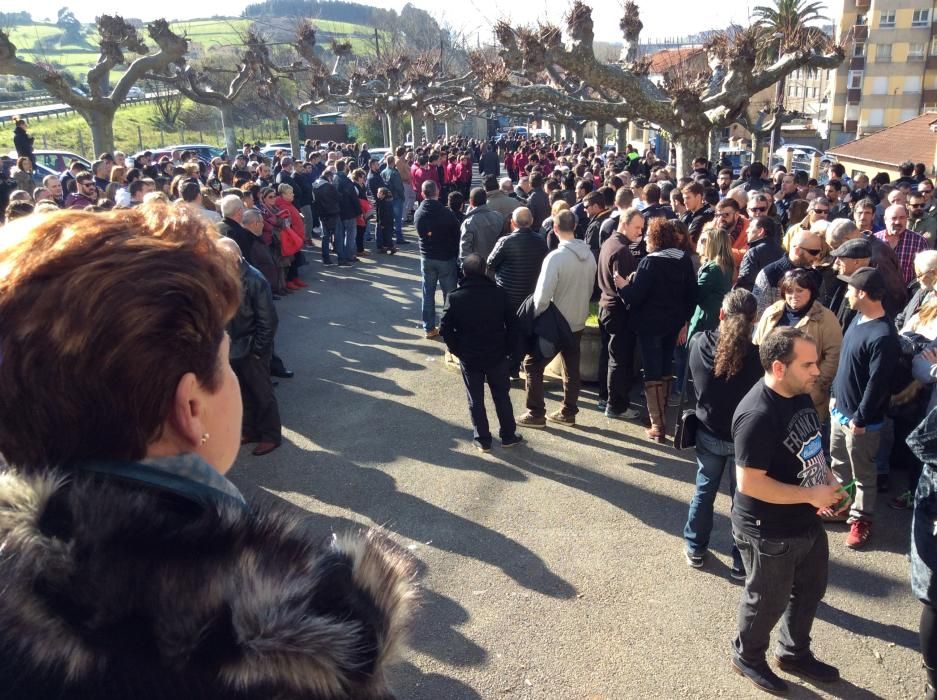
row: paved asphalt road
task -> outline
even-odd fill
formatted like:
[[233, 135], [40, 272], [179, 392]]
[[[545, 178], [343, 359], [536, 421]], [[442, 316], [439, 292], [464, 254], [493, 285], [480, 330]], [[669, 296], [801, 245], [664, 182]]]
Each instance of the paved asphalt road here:
[[[690, 570], [683, 557], [681, 537], [695, 476], [693, 456], [645, 442], [636, 423], [610, 422], [595, 409], [595, 386], [584, 387], [576, 426], [525, 432], [526, 446], [483, 455], [473, 449], [461, 376], [444, 368], [444, 345], [421, 337], [418, 252], [412, 244], [393, 257], [371, 257], [350, 270], [321, 266], [316, 255], [304, 274], [311, 287], [279, 301], [278, 352], [297, 375], [277, 388], [284, 428], [284, 446], [267, 457], [254, 458], [245, 449], [230, 476], [244, 491], [283, 500], [305, 510], [322, 532], [374, 525], [384, 526], [421, 561], [422, 606], [413, 624], [412, 648], [391, 674], [399, 698], [430, 700], [488, 698], [575, 699], [765, 697], [729, 670], [729, 650], [741, 588], [730, 580], [728, 496], [718, 498], [711, 557], [703, 570]], [[920, 698], [925, 683], [916, 641], [919, 604], [910, 593], [906, 555], [911, 514], [889, 510], [883, 502], [869, 548], [858, 553], [844, 548], [845, 525], [830, 526], [830, 583], [814, 629], [814, 649], [820, 657], [839, 666], [845, 680], [830, 686], [794, 685], [792, 698]], [[511, 391], [516, 413], [522, 409], [523, 391]], [[558, 384], [548, 394], [548, 411], [556, 404]]]

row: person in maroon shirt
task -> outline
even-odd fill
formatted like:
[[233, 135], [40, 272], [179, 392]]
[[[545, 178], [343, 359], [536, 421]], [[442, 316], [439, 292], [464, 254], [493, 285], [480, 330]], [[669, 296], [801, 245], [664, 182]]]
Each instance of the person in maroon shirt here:
[[907, 228], [908, 218], [908, 212], [905, 206], [901, 204], [894, 204], [887, 208], [884, 216], [886, 228], [874, 234], [876, 238], [883, 241], [893, 249], [898, 259], [905, 284], [909, 284], [915, 279], [914, 260], [916, 254], [925, 250], [929, 247], [924, 237]]

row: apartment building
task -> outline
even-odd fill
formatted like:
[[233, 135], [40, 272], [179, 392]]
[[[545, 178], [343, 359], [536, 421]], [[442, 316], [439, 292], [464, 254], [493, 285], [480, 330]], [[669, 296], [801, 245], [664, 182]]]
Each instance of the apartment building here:
[[937, 108], [937, 39], [934, 28], [937, 0], [839, 0], [829, 8], [838, 21], [835, 38], [846, 48], [847, 58], [833, 74], [830, 81], [831, 103], [829, 118], [830, 145], [834, 146], [914, 118], [923, 113]]

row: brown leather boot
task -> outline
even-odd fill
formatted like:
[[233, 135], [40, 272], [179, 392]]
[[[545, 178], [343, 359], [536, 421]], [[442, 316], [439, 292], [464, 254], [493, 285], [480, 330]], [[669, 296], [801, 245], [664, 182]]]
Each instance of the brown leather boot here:
[[644, 383], [645, 390], [645, 394], [651, 426], [645, 430], [647, 437], [658, 442], [664, 442], [665, 428], [664, 424], [666, 405], [666, 396], [663, 392], [664, 386], [662, 381], [648, 381]]

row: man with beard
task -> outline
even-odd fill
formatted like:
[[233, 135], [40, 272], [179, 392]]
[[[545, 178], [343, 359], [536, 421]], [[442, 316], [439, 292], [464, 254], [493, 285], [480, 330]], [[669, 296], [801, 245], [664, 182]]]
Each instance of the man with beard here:
[[699, 238], [704, 226], [715, 218], [715, 213], [712, 208], [704, 199], [705, 191], [704, 187], [698, 182], [693, 182], [684, 186], [681, 190], [684, 198], [684, 202], [687, 210], [681, 219], [689, 230], [690, 236], [694, 245]]
[[743, 561], [747, 579], [738, 612], [738, 632], [732, 644], [732, 669], [760, 689], [773, 694], [785, 694], [789, 687], [769, 666], [766, 659], [772, 629], [781, 621], [775, 658], [780, 669], [823, 682], [839, 680], [839, 670], [816, 659], [810, 648], [810, 630], [827, 585], [829, 554], [827, 535], [818, 515], [843, 511], [849, 501], [827, 464], [822, 447], [820, 420], [809, 394], [820, 374], [816, 343], [802, 330], [791, 326], [775, 329], [760, 346], [759, 353], [765, 376], [745, 396], [735, 411], [732, 427], [736, 463], [737, 487], [732, 508], [732, 531]]
[[785, 256], [785, 252], [780, 244], [778, 224], [775, 219], [767, 216], [758, 216], [752, 218], [749, 222], [747, 233], [748, 250], [743, 257], [739, 267], [739, 275], [735, 286], [752, 291], [757, 277], [761, 270], [770, 264]]
[[820, 235], [810, 231], [800, 230], [793, 237], [789, 253], [783, 257], [763, 268], [758, 274], [752, 291], [758, 302], [758, 318], [762, 315], [765, 309], [780, 298], [779, 285], [783, 276], [787, 271], [798, 267], [807, 268], [812, 268], [820, 258], [823, 252], [823, 241]]
[[928, 248], [927, 242], [922, 236], [907, 228], [908, 212], [905, 206], [900, 204], [895, 204], [887, 208], [885, 212], [885, 229], [874, 234], [876, 238], [886, 243], [895, 253], [906, 284], [910, 284], [914, 277], [914, 255]]

